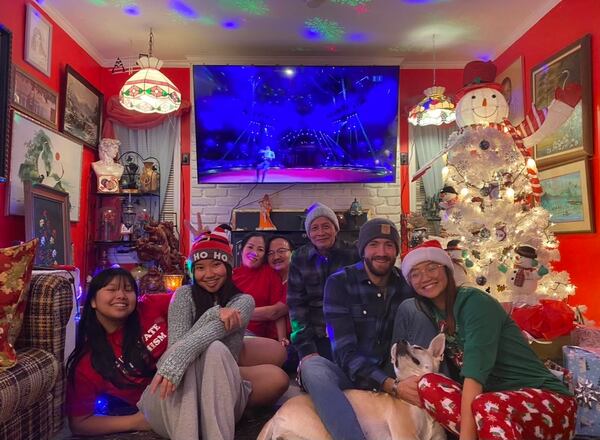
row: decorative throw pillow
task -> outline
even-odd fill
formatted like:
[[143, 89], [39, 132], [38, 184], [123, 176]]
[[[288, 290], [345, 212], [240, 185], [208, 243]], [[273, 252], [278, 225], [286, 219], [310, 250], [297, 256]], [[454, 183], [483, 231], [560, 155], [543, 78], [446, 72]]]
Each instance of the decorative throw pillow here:
[[13, 345], [19, 334], [24, 316], [36, 249], [39, 242], [38, 238], [17, 246], [0, 249], [0, 369], [11, 367], [16, 363], [16, 354]]

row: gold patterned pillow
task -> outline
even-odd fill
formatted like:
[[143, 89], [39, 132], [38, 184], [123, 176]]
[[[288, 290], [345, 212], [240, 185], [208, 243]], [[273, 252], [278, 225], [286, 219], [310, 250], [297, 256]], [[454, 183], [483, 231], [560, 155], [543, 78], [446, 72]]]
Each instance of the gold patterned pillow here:
[[21, 245], [0, 249], [0, 369], [11, 367], [16, 363], [16, 355], [13, 345], [19, 334], [24, 316], [36, 249], [39, 241], [37, 238]]

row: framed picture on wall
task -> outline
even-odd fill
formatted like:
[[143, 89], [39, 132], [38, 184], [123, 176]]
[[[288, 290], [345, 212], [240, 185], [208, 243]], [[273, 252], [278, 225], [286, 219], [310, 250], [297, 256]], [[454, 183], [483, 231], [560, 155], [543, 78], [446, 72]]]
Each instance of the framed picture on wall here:
[[524, 119], [524, 99], [523, 76], [523, 57], [518, 57], [515, 61], [496, 77], [495, 82], [502, 86], [502, 93], [509, 105], [509, 119], [514, 126], [519, 125]]
[[532, 69], [532, 96], [535, 107], [539, 109], [547, 108], [554, 98], [556, 90], [574, 84], [581, 87], [581, 99], [568, 120], [555, 131], [540, 142], [534, 147], [536, 161], [541, 167], [570, 161], [593, 153], [592, 124], [591, 56], [590, 47], [590, 34], [570, 45]]
[[0, 24], [0, 182], [4, 181], [8, 176], [8, 163], [10, 146], [9, 135], [9, 113], [10, 91], [10, 76], [12, 48], [12, 33]]
[[64, 82], [64, 96], [62, 110], [62, 131], [76, 138], [89, 146], [97, 148], [100, 136], [103, 99], [103, 95], [84, 78], [69, 66], [67, 66]]
[[10, 162], [10, 173], [11, 177], [8, 193], [7, 213], [14, 215], [24, 215], [24, 186], [26, 182], [43, 184], [69, 194], [69, 212], [71, 221], [79, 221], [83, 145], [37, 122], [20, 112], [12, 110], [12, 152]]
[[26, 25], [24, 43], [24, 60], [49, 77], [51, 73], [52, 32], [52, 25], [31, 3], [26, 4]]
[[58, 103], [58, 94], [17, 67], [13, 68], [13, 94], [12, 105], [24, 113], [45, 124], [57, 129]]
[[25, 231], [27, 241], [38, 237], [39, 243], [36, 253], [35, 265], [40, 266], [67, 265], [72, 264], [69, 215], [68, 213], [69, 197], [67, 193], [42, 185], [27, 182], [24, 187], [25, 195]]
[[578, 161], [543, 170], [539, 172], [540, 181], [544, 191], [541, 202], [543, 208], [550, 212], [553, 232], [557, 233], [566, 232], [594, 232], [593, 213], [593, 204], [587, 158]]

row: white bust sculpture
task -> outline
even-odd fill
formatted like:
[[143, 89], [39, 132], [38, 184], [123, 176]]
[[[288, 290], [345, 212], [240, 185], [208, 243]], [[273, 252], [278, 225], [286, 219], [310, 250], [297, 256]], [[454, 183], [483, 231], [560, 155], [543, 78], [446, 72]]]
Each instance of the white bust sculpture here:
[[98, 183], [98, 192], [119, 192], [119, 182], [125, 167], [114, 160], [117, 156], [119, 151], [120, 141], [116, 139], [104, 138], [100, 141], [99, 150], [99, 156], [100, 160], [92, 163], [92, 167], [97, 177]]

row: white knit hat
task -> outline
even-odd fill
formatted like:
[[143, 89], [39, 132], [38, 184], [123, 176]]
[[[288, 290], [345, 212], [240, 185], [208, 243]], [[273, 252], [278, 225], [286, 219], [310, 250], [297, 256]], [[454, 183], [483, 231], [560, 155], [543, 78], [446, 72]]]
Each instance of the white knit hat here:
[[424, 242], [407, 253], [402, 260], [401, 265], [401, 270], [406, 281], [410, 283], [408, 276], [414, 266], [420, 263], [427, 261], [435, 262], [443, 265], [449, 268], [452, 275], [454, 274], [454, 270], [452, 260], [448, 254], [437, 240], [429, 240]]
[[336, 215], [332, 209], [321, 203], [316, 202], [307, 209], [307, 213], [305, 223], [305, 229], [308, 235], [310, 228], [310, 226], [313, 221], [319, 217], [325, 217], [329, 219], [334, 225], [336, 230], [339, 231], [339, 222]]

